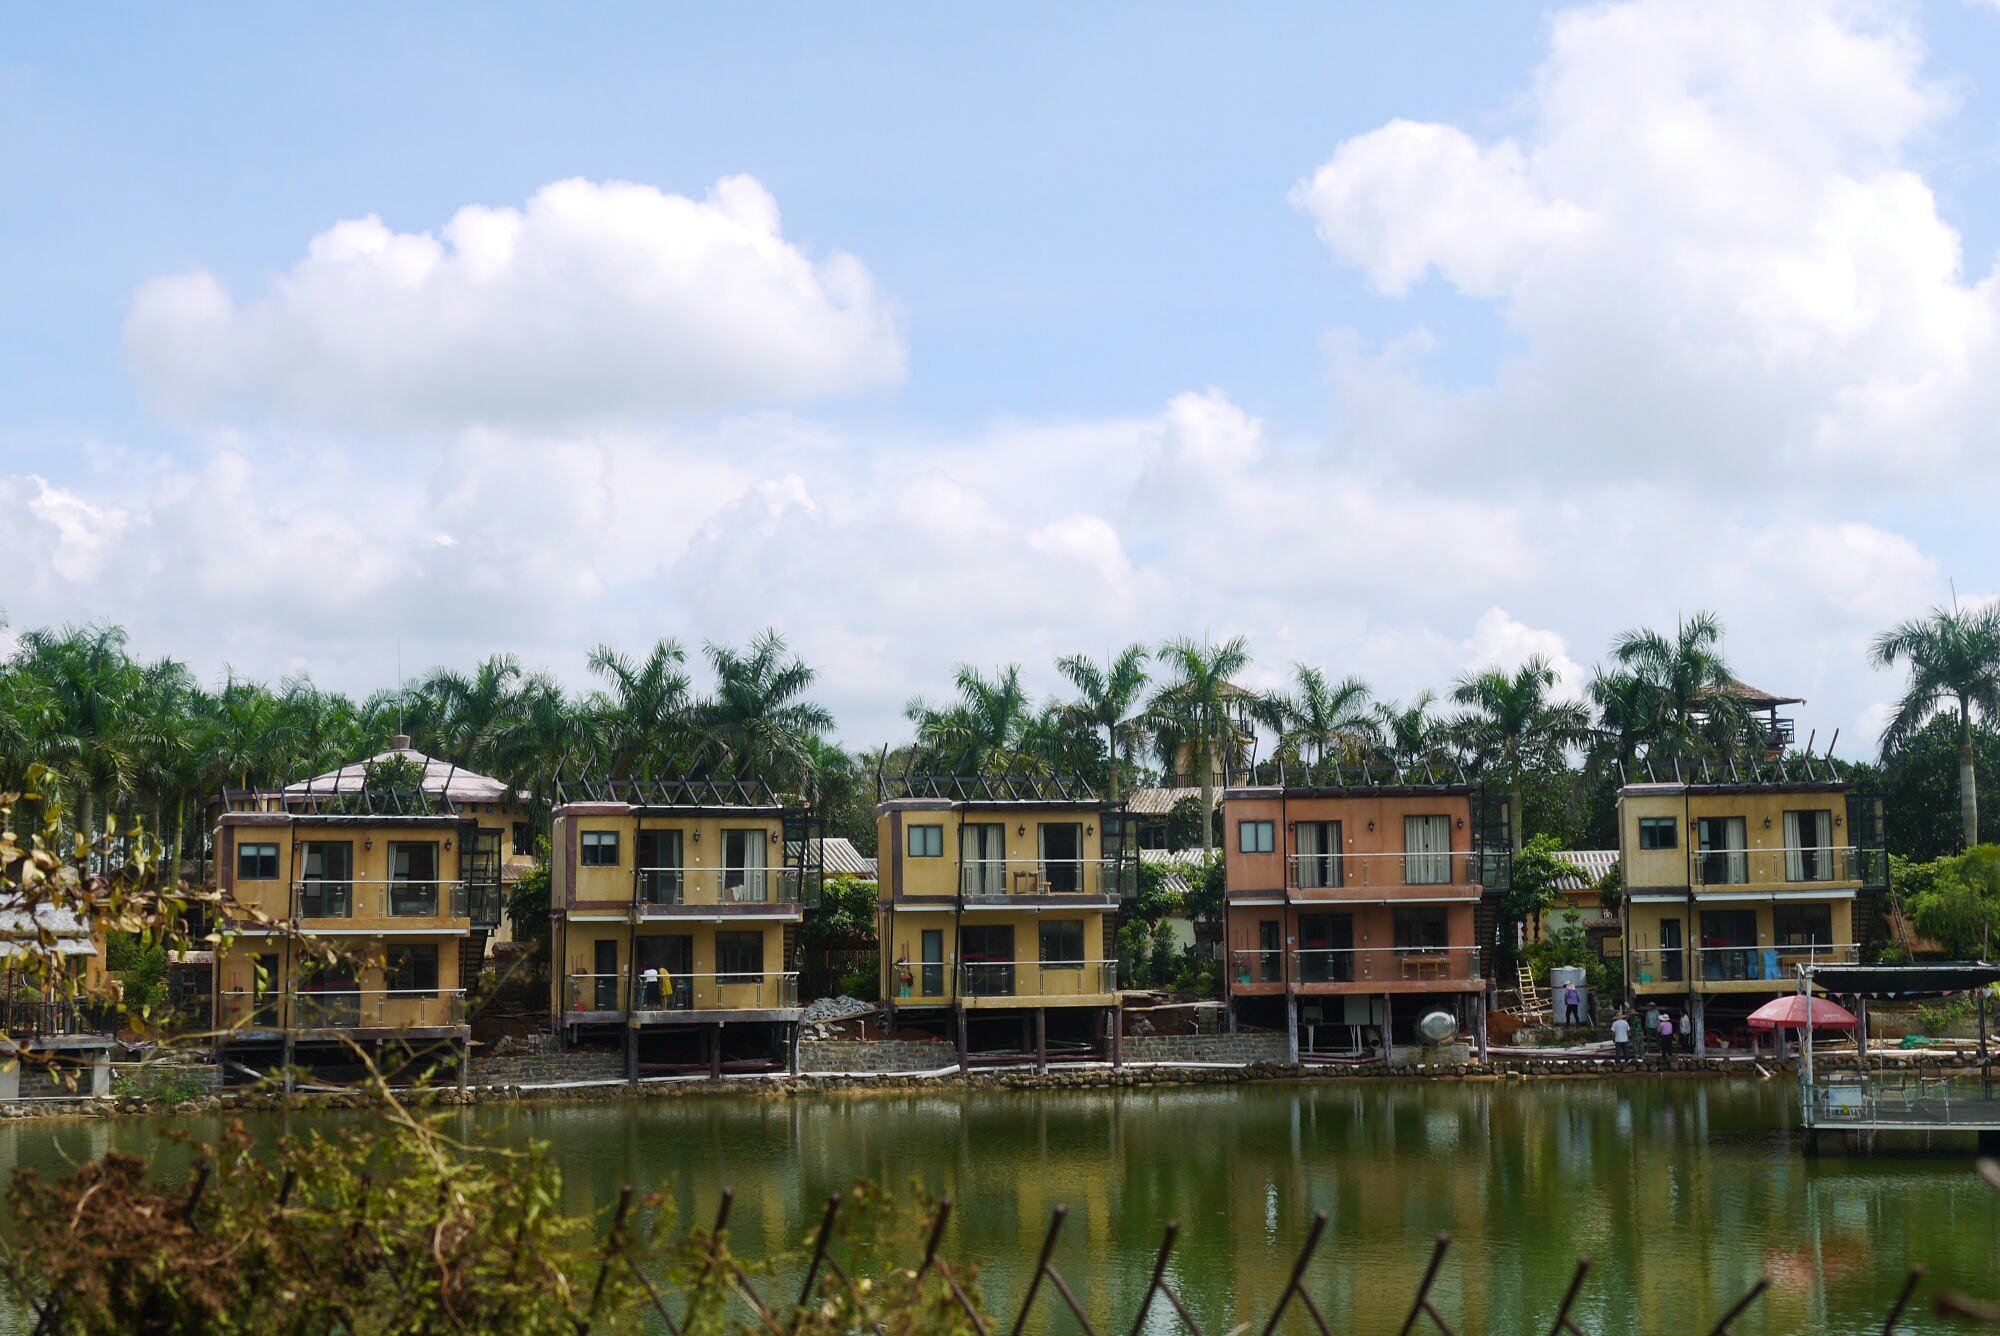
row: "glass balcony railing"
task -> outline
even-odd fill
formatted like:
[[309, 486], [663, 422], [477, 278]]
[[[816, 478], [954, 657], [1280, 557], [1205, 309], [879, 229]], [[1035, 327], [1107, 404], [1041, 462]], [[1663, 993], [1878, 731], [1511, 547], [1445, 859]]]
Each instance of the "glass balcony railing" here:
[[1082, 960], [1070, 962], [989, 962], [961, 963], [958, 967], [960, 996], [969, 997], [1055, 998], [1114, 994], [1117, 990], [1117, 962], [1113, 960]]
[[1341, 891], [1371, 890], [1445, 886], [1463, 887], [1468, 896], [1477, 894], [1486, 882], [1488, 871], [1499, 866], [1498, 856], [1480, 852], [1461, 851], [1428, 853], [1295, 854], [1287, 857], [1288, 889], [1307, 897], [1323, 895], [1336, 899]]
[[1750, 947], [1645, 948], [1631, 951], [1631, 973], [1634, 984], [1684, 984], [1692, 978], [1707, 982], [1756, 982], [1795, 983], [1798, 964], [1851, 964], [1860, 962], [1859, 946], [1848, 944], [1799, 944]]
[[1125, 882], [1136, 879], [1136, 867], [1132, 862], [1113, 859], [967, 859], [960, 863], [960, 894], [969, 897], [1080, 895], [1113, 899], [1126, 896]]
[[1864, 871], [1871, 870], [1876, 852], [1848, 846], [1834, 847], [1690, 851], [1689, 860], [1691, 884], [1697, 887], [1751, 885], [1780, 885], [1803, 888], [1816, 884], [1851, 884], [1864, 882]]
[[411, 1028], [455, 1026], [465, 1023], [464, 990], [434, 989], [368, 989], [309, 985], [292, 992], [269, 990], [259, 994], [246, 990], [226, 991], [220, 994], [224, 1026], [260, 1029], [296, 1029]]
[[1344, 949], [1239, 950], [1231, 953], [1232, 979], [1242, 985], [1291, 983], [1303, 985], [1324, 984], [1435, 983], [1482, 979], [1482, 949], [1466, 946], [1350, 948]]
[[638, 895], [641, 909], [652, 906], [756, 904], [800, 904], [804, 873], [797, 867], [761, 868], [644, 867], [638, 869]]
[[[679, 1011], [792, 1008], [798, 1006], [798, 976], [796, 972], [695, 972], [670, 974], [641, 971], [632, 1011]], [[569, 1013], [627, 1011], [628, 973], [621, 971], [614, 974], [586, 973], [570, 974], [566, 981], [566, 1005]]]

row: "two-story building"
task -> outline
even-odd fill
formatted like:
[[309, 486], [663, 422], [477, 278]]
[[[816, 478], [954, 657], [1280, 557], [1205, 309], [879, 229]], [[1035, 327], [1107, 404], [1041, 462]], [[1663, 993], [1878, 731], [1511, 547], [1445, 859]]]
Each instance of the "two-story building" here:
[[882, 992], [892, 1027], [909, 1026], [954, 1038], [961, 1068], [974, 1061], [1033, 1061], [1044, 1070], [1050, 1054], [1119, 1056], [1116, 926], [1121, 901], [1137, 893], [1137, 847], [1131, 817], [1072, 779], [1037, 777], [916, 777], [878, 778], [878, 902]]
[[1425, 1043], [1419, 1029], [1423, 1016], [1442, 1010], [1481, 1045], [1494, 935], [1511, 865], [1506, 799], [1489, 800], [1461, 775], [1333, 766], [1288, 772], [1282, 783], [1231, 787], [1223, 797], [1226, 910], [1226, 979], [1233, 1022], [1284, 1029], [1293, 1058], [1376, 1050], [1388, 1059], [1396, 1048]]
[[417, 753], [400, 734], [387, 753], [273, 792], [225, 792], [213, 837], [219, 886], [238, 908], [224, 929], [234, 940], [215, 960], [213, 1013], [235, 1075], [273, 1063], [336, 1070], [356, 1065], [355, 1045], [377, 1056], [394, 1044], [420, 1067], [448, 1056], [462, 1064], [471, 1038], [464, 1003], [483, 963], [485, 941], [502, 923], [503, 868], [517, 842], [511, 826], [528, 819], [524, 799], [501, 782]]
[[797, 936], [805, 908], [817, 906], [824, 866], [823, 822], [801, 805], [788, 805], [761, 781], [685, 780], [586, 780], [561, 783], [553, 817], [552, 954], [559, 967], [552, 991], [555, 1029], [566, 1045], [615, 1043], [625, 1052], [627, 1076], [702, 1066], [717, 1077], [725, 1069], [796, 1069], [799, 1019]]
[[1796, 965], [1856, 962], [1873, 934], [1877, 902], [1888, 887], [1882, 797], [1858, 792], [1823, 760], [1795, 758], [1752, 765], [1641, 764], [1618, 792], [1618, 821], [1624, 889], [1625, 977], [1634, 1001], [1686, 1009], [1697, 1035], [1739, 1035], [1750, 1010], [1797, 987]]

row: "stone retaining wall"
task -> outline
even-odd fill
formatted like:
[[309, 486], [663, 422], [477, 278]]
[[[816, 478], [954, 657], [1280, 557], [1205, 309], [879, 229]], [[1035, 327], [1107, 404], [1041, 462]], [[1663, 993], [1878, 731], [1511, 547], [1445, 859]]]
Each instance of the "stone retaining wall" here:
[[469, 1065], [468, 1084], [475, 1086], [510, 1086], [621, 1079], [625, 1074], [624, 1057], [617, 1053], [580, 1052], [559, 1054], [529, 1054], [473, 1059]]
[[1281, 1034], [1221, 1034], [1217, 1035], [1127, 1036], [1122, 1041], [1122, 1058], [1128, 1063], [1171, 1062], [1233, 1063], [1283, 1063], [1287, 1057], [1287, 1039]]
[[876, 1040], [872, 1041], [802, 1041], [799, 1046], [799, 1064], [801, 1072], [888, 1072], [930, 1071], [956, 1064], [956, 1047], [951, 1044], [903, 1040]]

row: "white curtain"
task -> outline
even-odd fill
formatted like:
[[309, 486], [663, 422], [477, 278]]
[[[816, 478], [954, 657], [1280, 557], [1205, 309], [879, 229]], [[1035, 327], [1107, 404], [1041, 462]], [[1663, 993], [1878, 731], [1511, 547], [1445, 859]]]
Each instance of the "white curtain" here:
[[1450, 819], [1446, 816], [1410, 816], [1405, 818], [1406, 884], [1417, 885], [1448, 884], [1453, 880], [1450, 859]]
[[1833, 871], [1830, 844], [1830, 813], [1823, 810], [1808, 811], [1788, 811], [1784, 814], [1786, 855], [1786, 879], [1793, 882], [1829, 880]]
[[961, 827], [961, 854], [966, 884], [964, 893], [972, 895], [998, 895], [1008, 893], [1004, 845], [1004, 824], [968, 824]]

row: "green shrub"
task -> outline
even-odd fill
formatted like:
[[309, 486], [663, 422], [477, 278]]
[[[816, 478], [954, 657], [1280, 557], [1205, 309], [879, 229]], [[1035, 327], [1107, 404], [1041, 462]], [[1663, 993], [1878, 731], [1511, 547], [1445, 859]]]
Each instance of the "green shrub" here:
[[135, 1073], [120, 1073], [113, 1078], [112, 1093], [119, 1097], [138, 1097], [175, 1104], [202, 1097], [209, 1092], [199, 1072], [183, 1067], [162, 1066], [142, 1069]]
[[871, 956], [857, 969], [841, 976], [839, 983], [840, 991], [843, 995], [870, 1002], [880, 997], [880, 965], [879, 958]]

